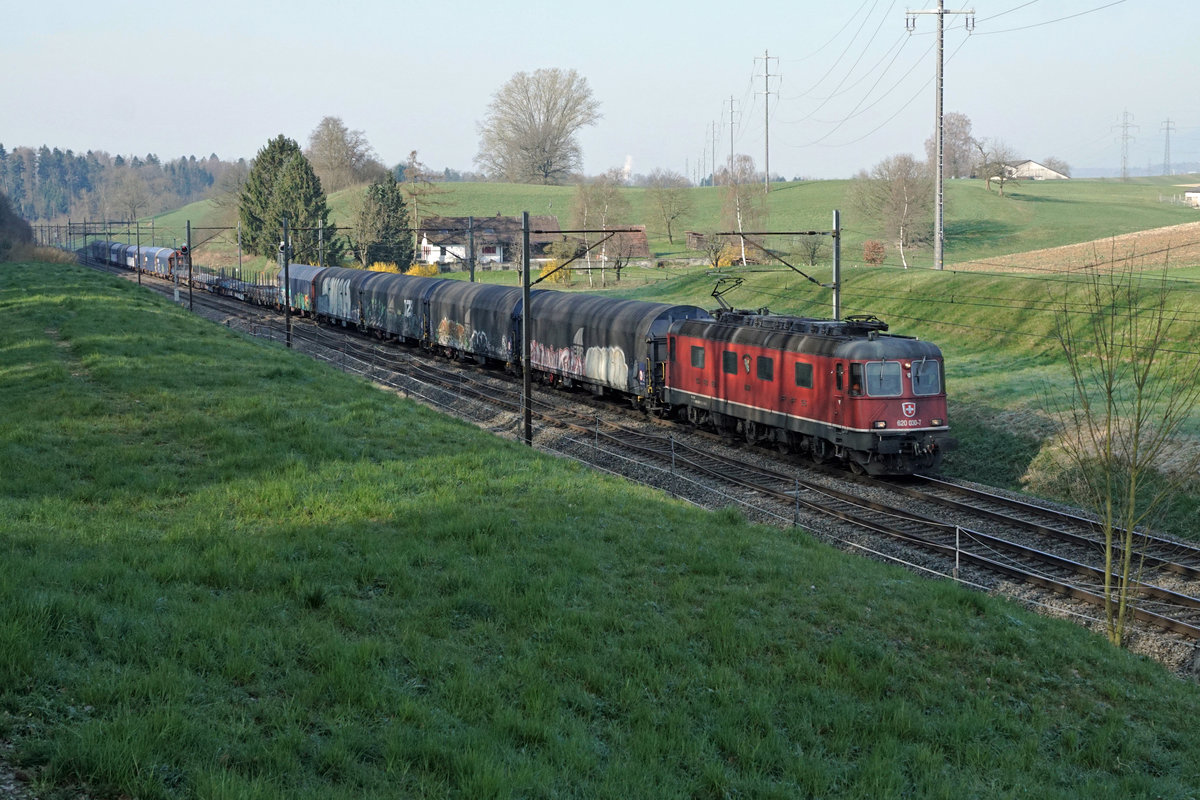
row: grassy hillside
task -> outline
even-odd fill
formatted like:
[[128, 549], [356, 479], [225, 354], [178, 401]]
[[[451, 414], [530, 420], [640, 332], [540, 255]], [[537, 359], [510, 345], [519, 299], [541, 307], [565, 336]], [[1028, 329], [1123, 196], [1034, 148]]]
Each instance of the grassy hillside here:
[[[1174, 179], [1144, 178], [1124, 182], [1104, 179], [1030, 182], [1007, 186], [1004, 198], [986, 190], [981, 181], [961, 180], [946, 183], [946, 260], [949, 264], [1104, 238], [1139, 230], [1197, 221], [1197, 210], [1167, 202], [1181, 191], [1176, 185], [1200, 180], [1177, 175]], [[768, 200], [770, 230], [826, 230], [832, 226], [832, 210], [841, 209], [844, 232], [843, 257], [847, 263], [861, 262], [862, 241], [881, 236], [875, 221], [856, 217], [846, 198], [850, 181], [816, 181], [775, 184]], [[570, 227], [574, 188], [485, 183], [440, 183], [445, 192], [437, 196], [436, 213], [465, 216], [518, 215], [522, 212], [559, 215], [561, 226]], [[647, 201], [645, 189], [623, 189], [632, 209], [632, 222], [647, 225], [652, 253], [656, 259], [696, 257], [683, 247], [683, 230], [713, 231], [721, 229], [722, 189], [704, 187], [691, 189], [694, 205], [692, 213], [678, 222], [675, 243], [668, 242], [664, 228]], [[195, 242], [214, 237], [198, 252], [224, 268], [236, 263], [236, 215], [206, 200], [157, 218], [155, 224], [163, 238], [182, 241], [186, 220], [192, 221]], [[348, 189], [330, 197], [330, 207], [335, 224], [346, 225], [352, 195], [361, 189]], [[908, 252], [909, 264], [929, 267], [933, 257], [927, 248]], [[889, 250], [887, 264], [900, 265], [899, 253]], [[252, 262], [256, 267], [267, 262], [263, 259]]]
[[248, 342], [115, 278], [72, 267], [0, 264], [0, 464], [0, 738], [46, 798], [67, 796], [81, 783], [96, 797], [175, 798], [568, 797], [1189, 797], [1200, 783], [1200, 741], [1193, 734], [1200, 691], [1071, 624], [1032, 615], [1009, 603], [832, 551], [800, 533], [750, 526], [731, 513], [708, 514], [459, 424], [277, 347]]

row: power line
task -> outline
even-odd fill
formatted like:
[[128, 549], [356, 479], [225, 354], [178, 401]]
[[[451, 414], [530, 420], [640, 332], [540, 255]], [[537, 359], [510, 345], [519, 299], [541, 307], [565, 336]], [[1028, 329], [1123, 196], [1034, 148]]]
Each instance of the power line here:
[[[1054, 19], [1019, 27], [1000, 30], [986, 31], [978, 35], [985, 35], [1000, 34], [1021, 31], [1065, 21], [1096, 12], [1126, 2], [1126, 0], [1115, 0], [1113, 2], [1081, 12]], [[1026, 2], [1025, 4], [985, 19], [981, 20], [985, 22], [1031, 4]]]

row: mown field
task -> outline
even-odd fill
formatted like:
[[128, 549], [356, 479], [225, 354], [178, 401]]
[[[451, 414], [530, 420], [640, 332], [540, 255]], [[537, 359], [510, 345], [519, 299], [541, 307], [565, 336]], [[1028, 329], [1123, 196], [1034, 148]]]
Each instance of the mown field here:
[[480, 432], [276, 347], [242, 340], [118, 279], [70, 266], [0, 264], [0, 465], [0, 740], [41, 798], [73, 798], [81, 787], [100, 798], [635, 797], [1194, 797], [1200, 784], [1197, 688], [1067, 622], [1037, 616], [1005, 602], [833, 551], [800, 532], [751, 526], [733, 512], [707, 513]]

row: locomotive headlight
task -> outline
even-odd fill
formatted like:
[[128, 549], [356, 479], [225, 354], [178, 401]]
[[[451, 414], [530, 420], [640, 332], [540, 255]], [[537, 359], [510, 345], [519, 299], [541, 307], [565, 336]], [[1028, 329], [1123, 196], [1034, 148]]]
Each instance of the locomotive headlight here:
[[943, 425], [943, 419], [935, 418], [931, 420], [931, 425], [935, 427]]
[[887, 427], [886, 421], [879, 420], [873, 422], [873, 428], [878, 429], [883, 429]]

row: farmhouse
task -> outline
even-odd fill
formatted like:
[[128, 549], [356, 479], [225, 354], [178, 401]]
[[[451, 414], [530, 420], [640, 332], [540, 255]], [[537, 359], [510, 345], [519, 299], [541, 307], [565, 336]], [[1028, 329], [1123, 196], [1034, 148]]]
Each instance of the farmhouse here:
[[[420, 237], [418, 260], [424, 263], [459, 264], [467, 262], [469, 242], [473, 239], [477, 264], [519, 262], [522, 243], [522, 219], [518, 217], [505, 217], [498, 214], [494, 217], [453, 217], [435, 216], [423, 218], [419, 221]], [[530, 216], [530, 231], [541, 231], [530, 235], [531, 257], [544, 257], [546, 248], [552, 243], [563, 240], [557, 216], [549, 215]]]
[[1186, 204], [1196, 208], [1200, 208], [1200, 187], [1189, 189], [1184, 192], [1184, 201]]
[[1025, 160], [1011, 164], [1005, 164], [1005, 170], [1008, 178], [1019, 180], [1067, 180], [1070, 176], [1032, 160]]

